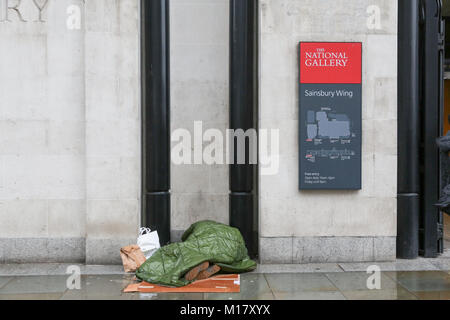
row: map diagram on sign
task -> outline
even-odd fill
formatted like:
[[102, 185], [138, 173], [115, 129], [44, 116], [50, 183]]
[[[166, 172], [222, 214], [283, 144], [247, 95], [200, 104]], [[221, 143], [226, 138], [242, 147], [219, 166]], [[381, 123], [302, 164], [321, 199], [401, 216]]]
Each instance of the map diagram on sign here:
[[328, 139], [332, 140], [345, 139], [349, 139], [352, 137], [351, 126], [351, 122], [349, 118], [346, 114], [342, 114], [330, 113], [326, 111], [321, 111], [317, 112], [313, 111], [307, 111], [307, 136], [308, 140], [312, 141], [314, 139]]

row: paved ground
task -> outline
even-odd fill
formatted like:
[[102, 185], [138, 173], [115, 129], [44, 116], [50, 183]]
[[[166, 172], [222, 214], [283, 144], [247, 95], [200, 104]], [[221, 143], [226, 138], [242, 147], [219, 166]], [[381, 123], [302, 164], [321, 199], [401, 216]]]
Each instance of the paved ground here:
[[[231, 299], [254, 300], [288, 299], [301, 300], [321, 300], [330, 299], [334, 300], [395, 299], [403, 300], [432, 299], [441, 299], [450, 300], [450, 250], [437, 259], [398, 260], [394, 262], [377, 263], [340, 263], [289, 265], [259, 265], [255, 272], [243, 275], [241, 279], [241, 294], [125, 294], [121, 291], [133, 281], [134, 275], [124, 274], [122, 266], [96, 266], [78, 265], [81, 275], [81, 290], [69, 290], [66, 283], [69, 276], [65, 273], [72, 266], [68, 264], [0, 264], [0, 300], [17, 299], [43, 299], [54, 300], [58, 299], [81, 300], [85, 299], [92, 300], [156, 300], [160, 299], [169, 300], [191, 300], [214, 299], [227, 300]], [[380, 290], [367, 290], [367, 280], [369, 276], [366, 272], [368, 267], [376, 264], [382, 272]]]
[[368, 276], [365, 272], [309, 273], [277, 273], [269, 274], [253, 273], [243, 275], [241, 279], [241, 293], [237, 294], [126, 294], [121, 292], [128, 284], [133, 282], [132, 275], [82, 275], [80, 290], [68, 290], [66, 284], [67, 276], [58, 275], [46, 276], [24, 276], [0, 277], [0, 300], [18, 299], [85, 300], [140, 300], [177, 299], [195, 300], [212, 299], [229, 300], [233, 299], [258, 300], [286, 299], [303, 300], [321, 300], [330, 299], [334, 300], [395, 299], [405, 300], [430, 299], [441, 299], [450, 300], [450, 272], [438, 271], [417, 271], [413, 272], [384, 272], [381, 276], [381, 290], [368, 290], [366, 285]]

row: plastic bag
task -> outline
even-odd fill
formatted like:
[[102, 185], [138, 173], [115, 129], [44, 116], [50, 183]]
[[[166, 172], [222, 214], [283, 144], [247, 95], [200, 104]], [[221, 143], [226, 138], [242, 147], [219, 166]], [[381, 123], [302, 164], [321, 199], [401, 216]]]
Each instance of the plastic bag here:
[[139, 233], [139, 237], [138, 238], [137, 243], [146, 258], [147, 259], [148, 259], [160, 248], [160, 244], [159, 237], [157, 231], [152, 232], [150, 228], [141, 228]]

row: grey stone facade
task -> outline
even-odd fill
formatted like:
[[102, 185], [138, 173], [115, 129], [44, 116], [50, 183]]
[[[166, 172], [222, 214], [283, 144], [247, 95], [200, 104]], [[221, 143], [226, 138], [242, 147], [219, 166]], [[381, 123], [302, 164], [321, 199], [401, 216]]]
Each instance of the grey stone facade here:
[[[13, 14], [10, 21], [0, 23], [0, 213], [0, 263], [25, 262], [120, 263], [119, 248], [135, 242], [140, 224], [141, 198], [141, 164], [140, 45], [139, 0], [50, 0], [42, 13], [43, 21], [35, 21], [37, 12], [30, 1], [23, 1], [23, 13], [28, 22], [22, 22]], [[260, 69], [259, 118], [260, 128], [280, 130], [280, 169], [277, 175], [259, 177], [260, 260], [264, 263], [291, 263], [385, 261], [395, 260], [397, 161], [397, 1], [379, 0], [260, 0]], [[300, 41], [358, 41], [363, 43], [363, 189], [357, 192], [298, 192], [298, 121], [298, 45]], [[229, 0], [171, 0], [171, 71], [172, 131], [182, 127], [192, 132], [194, 121], [203, 121], [204, 129], [214, 128], [223, 131], [228, 127], [228, 64]], [[228, 224], [228, 165], [172, 166], [172, 239], [178, 240], [191, 223], [207, 218]], [[368, 29], [368, 7], [374, 5], [380, 8], [381, 28]], [[66, 22], [72, 13], [67, 10], [72, 5], [80, 7], [81, 29], [69, 29]]]
[[296, 264], [319, 263], [361, 262], [379, 262], [392, 261], [396, 259], [396, 237], [288, 237], [284, 238], [260, 238], [260, 247], [261, 263], [266, 264]]

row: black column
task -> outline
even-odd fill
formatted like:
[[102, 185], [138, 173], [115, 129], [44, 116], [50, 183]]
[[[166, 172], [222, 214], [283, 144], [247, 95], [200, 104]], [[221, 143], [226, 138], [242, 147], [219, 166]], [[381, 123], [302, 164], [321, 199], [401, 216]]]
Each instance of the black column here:
[[[257, 129], [257, 90], [258, 86], [257, 65], [257, 39], [258, 35], [257, 14], [257, 0], [230, 0], [230, 129], [241, 130]], [[257, 165], [250, 164], [249, 157], [246, 157], [246, 164], [231, 164], [230, 169], [230, 224], [240, 229], [246, 242], [250, 255], [255, 258], [258, 254], [258, 226], [257, 203]], [[246, 147], [246, 155], [250, 155], [250, 147], [247, 140]], [[237, 151], [237, 145], [235, 145], [235, 155]]]
[[398, 212], [397, 257], [407, 259], [413, 259], [419, 256], [419, 223], [420, 201], [420, 161], [419, 157], [420, 147], [420, 116], [419, 83], [419, 0], [399, 0], [398, 51]]
[[142, 46], [142, 99], [143, 125], [143, 199], [142, 226], [149, 227], [158, 231], [161, 244], [164, 245], [170, 242], [170, 98], [169, 23], [169, 0], [141, 0]]

